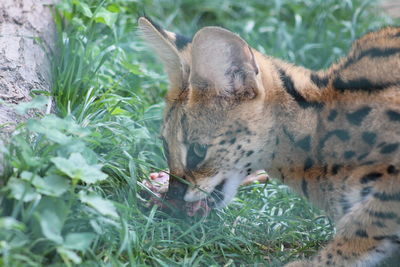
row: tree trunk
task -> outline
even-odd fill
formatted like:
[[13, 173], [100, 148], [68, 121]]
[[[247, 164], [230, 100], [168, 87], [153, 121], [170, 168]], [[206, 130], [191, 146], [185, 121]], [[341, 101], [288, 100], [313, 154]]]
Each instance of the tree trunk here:
[[398, 0], [382, 0], [381, 3], [381, 5], [386, 13], [392, 17], [395, 18], [400, 18], [400, 1]]
[[[31, 100], [31, 92], [35, 90], [44, 90], [49, 91], [51, 84], [51, 71], [49, 57], [49, 52], [54, 48], [56, 33], [51, 8], [52, 0], [0, 0], [0, 139], [12, 132], [18, 122], [34, 114], [28, 114], [24, 116], [17, 115], [11, 105]], [[3, 172], [3, 161], [0, 149], [0, 177]]]
[[52, 50], [55, 42], [55, 28], [52, 16], [51, 7], [51, 1], [47, 0], [0, 0], [0, 133], [8, 133], [12, 131], [17, 123], [28, 116], [22, 117], [16, 114], [13, 109], [9, 104], [15, 104], [31, 100], [30, 93], [34, 90], [44, 90], [49, 91], [51, 83], [51, 75], [49, 57], [48, 52]]

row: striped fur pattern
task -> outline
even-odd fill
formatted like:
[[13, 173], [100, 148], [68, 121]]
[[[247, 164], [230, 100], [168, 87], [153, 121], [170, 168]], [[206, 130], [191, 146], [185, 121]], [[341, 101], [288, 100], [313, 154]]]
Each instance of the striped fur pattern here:
[[192, 40], [164, 30], [145, 18], [139, 18], [139, 24], [144, 38], [160, 57], [169, 76], [171, 87], [166, 98], [166, 106], [162, 131], [169, 166], [172, 173], [185, 179], [190, 185], [173, 180], [170, 185], [171, 196], [193, 202], [208, 198], [218, 207], [228, 204], [245, 176], [255, 170], [265, 169], [272, 178], [277, 178], [326, 212], [335, 222], [337, 231], [332, 241], [311, 259], [291, 263], [287, 266], [376, 266], [400, 247], [400, 28], [390, 27], [366, 34], [354, 43], [348, 55], [326, 70], [314, 72], [259, 53], [237, 35], [221, 28], [207, 27], [197, 32]]

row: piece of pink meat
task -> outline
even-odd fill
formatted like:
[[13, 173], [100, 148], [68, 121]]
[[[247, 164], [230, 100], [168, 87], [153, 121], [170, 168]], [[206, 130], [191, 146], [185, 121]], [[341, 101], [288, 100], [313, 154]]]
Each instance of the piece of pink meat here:
[[[144, 180], [143, 184], [156, 195], [159, 199], [151, 196], [149, 206], [156, 204], [162, 208], [167, 208], [168, 205], [165, 205], [164, 202], [166, 202], [173, 207], [179, 210], [183, 210], [188, 216], [202, 215], [203, 216], [207, 215], [211, 209], [207, 203], [207, 200], [203, 200], [192, 202], [186, 202], [182, 200], [168, 199], [165, 197], [168, 190], [169, 180], [169, 174], [165, 171], [158, 172], [150, 173], [148, 180]], [[247, 185], [257, 181], [262, 183], [266, 182], [268, 178], [267, 174], [263, 171], [258, 171], [246, 177], [242, 184], [243, 185]], [[160, 201], [161, 198], [164, 201]]]

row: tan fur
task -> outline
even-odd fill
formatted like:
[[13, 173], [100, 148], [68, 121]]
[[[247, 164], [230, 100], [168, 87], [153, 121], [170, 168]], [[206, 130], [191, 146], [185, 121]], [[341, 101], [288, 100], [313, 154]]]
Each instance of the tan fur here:
[[[277, 178], [327, 212], [336, 223], [337, 233], [331, 242], [309, 261], [294, 262], [287, 266], [375, 266], [400, 247], [400, 28], [390, 27], [365, 35], [354, 43], [348, 55], [326, 70], [314, 72], [262, 54], [251, 48], [238, 36], [220, 28], [206, 27], [198, 32], [191, 43], [187, 43], [182, 49], [176, 49], [175, 59], [183, 65], [178, 69], [172, 63], [172, 70], [166, 63], [167, 73], [178, 72], [171, 76], [171, 93], [167, 97], [162, 135], [168, 145], [168, 162], [172, 173], [184, 178], [192, 184], [182, 195], [186, 201], [195, 201], [213, 194], [217, 188], [223, 196], [222, 206], [229, 202], [241, 181], [250, 172], [264, 167], [272, 177]], [[197, 143], [209, 146], [205, 158], [200, 160], [194, 158], [190, 149]], [[139, 22], [141, 30], [148, 33], [156, 29], [144, 17]], [[159, 39], [153, 47], [169, 46], [174, 43]], [[192, 159], [196, 159], [196, 167], [188, 168]], [[147, 38], [151, 43], [155, 39]]]

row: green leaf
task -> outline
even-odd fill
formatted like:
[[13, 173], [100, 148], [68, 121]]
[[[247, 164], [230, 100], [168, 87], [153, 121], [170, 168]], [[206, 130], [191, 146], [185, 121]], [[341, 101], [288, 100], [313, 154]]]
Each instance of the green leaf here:
[[42, 230], [43, 235], [50, 240], [54, 241], [55, 243], [60, 244], [64, 241], [61, 235], [61, 231], [63, 226], [63, 220], [59, 216], [54, 210], [46, 209], [41, 212], [40, 216], [37, 216], [40, 225]]
[[1, 217], [0, 220], [0, 229], [9, 230], [17, 230], [22, 231], [25, 229], [25, 225], [22, 223], [11, 217]]
[[46, 238], [57, 243], [58, 244], [62, 244], [63, 238], [61, 235], [65, 220], [66, 220], [70, 209], [66, 204], [64, 199], [55, 197], [50, 197], [44, 196], [41, 200], [35, 211], [34, 215], [36, 220], [39, 224], [41, 231]]
[[81, 233], [71, 233], [67, 234], [63, 247], [70, 249], [78, 250], [80, 251], [84, 251], [89, 248], [90, 245], [95, 237], [95, 233], [83, 232]]
[[80, 12], [85, 16], [90, 18], [93, 16], [93, 12], [92, 14], [90, 7], [87, 4], [80, 1], [76, 1], [78, 5], [77, 5]]
[[65, 144], [71, 141], [71, 137], [69, 137], [56, 128], [52, 128], [45, 125], [40, 121], [34, 119], [30, 119], [27, 124], [27, 128], [32, 131], [38, 133], [45, 135], [48, 139], [56, 143], [61, 144]]
[[98, 158], [97, 154], [87, 147], [86, 143], [84, 141], [77, 139], [75, 139], [71, 142], [60, 146], [57, 152], [59, 157], [64, 157], [64, 158], [68, 157], [72, 153], [79, 153], [85, 158], [86, 162], [90, 165], [96, 164], [98, 160]]
[[15, 178], [11, 178], [8, 182], [7, 184], [7, 188], [9, 188], [11, 192], [11, 196], [15, 199], [25, 201], [23, 202], [28, 202], [38, 198], [40, 195], [26, 182], [20, 179]]
[[151, 138], [148, 129], [144, 127], [140, 127], [142, 128], [136, 128], [131, 130], [131, 133], [132, 135], [137, 141], [143, 139], [147, 140]]
[[133, 64], [127, 61], [122, 61], [124, 62], [121, 62], [123, 67], [127, 69], [127, 70], [133, 74], [138, 75], [143, 75], [144, 73], [140, 70], [140, 66], [137, 64]]
[[56, 7], [58, 10], [70, 13], [72, 13], [73, 10], [72, 3], [67, 1], [59, 1], [56, 6]]
[[112, 109], [111, 115], [124, 115], [128, 116], [131, 114], [128, 111], [124, 110], [119, 107], [115, 107], [117, 108]]
[[38, 191], [44, 194], [51, 196], [59, 197], [67, 191], [69, 187], [69, 181], [64, 178], [54, 174], [52, 174], [45, 177], [44, 176], [43, 182], [44, 180], [44, 185], [40, 188], [38, 188]]
[[48, 91], [44, 90], [38, 90], [34, 89], [30, 91], [30, 94], [32, 94], [36, 96], [44, 95], [45, 96], [50, 97], [51, 95], [52, 94]]
[[58, 197], [60, 196], [68, 190], [69, 185], [69, 181], [64, 178], [54, 174], [46, 176], [47, 177], [43, 178], [37, 175], [34, 175], [33, 180], [32, 178], [33, 174], [29, 172], [25, 171], [21, 173], [21, 177], [22, 179], [27, 181], [31, 181], [32, 185], [36, 188], [38, 192], [45, 195]]
[[84, 21], [82, 19], [75, 17], [71, 20], [72, 23], [77, 29], [81, 31], [85, 31], [87, 28]]
[[15, 135], [17, 136], [13, 136], [12, 141], [13, 145], [19, 150], [20, 156], [21, 157], [15, 157], [12, 162], [12, 165], [17, 168], [21, 169], [25, 169], [28, 167], [36, 167], [42, 164], [39, 157], [36, 156], [33, 151], [30, 143], [28, 143], [28, 140], [21, 135]]
[[144, 121], [148, 121], [148, 123], [152, 123], [154, 126], [158, 128], [158, 126], [161, 120], [162, 116], [162, 112], [164, 108], [164, 103], [159, 103], [161, 104], [156, 104], [151, 106], [146, 109], [143, 117]]
[[108, 216], [110, 216], [116, 218], [118, 217], [114, 204], [109, 200], [104, 199], [100, 196], [93, 194], [88, 194], [84, 191], [80, 191], [79, 193], [79, 197], [82, 202], [92, 207], [102, 214]]
[[95, 21], [101, 23], [105, 24], [110, 27], [112, 27], [116, 21], [118, 14], [109, 11], [103, 7], [100, 7], [96, 13], [95, 16]]
[[72, 261], [75, 264], [80, 264], [82, 261], [78, 254], [71, 250], [63, 247], [59, 247], [58, 246], [57, 251], [61, 256], [63, 259], [67, 259]]
[[62, 118], [64, 119], [59, 118], [52, 114], [46, 116], [40, 120], [33, 119], [29, 120], [27, 125], [28, 129], [34, 132], [39, 133], [45, 135], [49, 139], [57, 143], [62, 144], [66, 144], [72, 140], [71, 137], [66, 135], [65, 133], [71, 134], [80, 137], [84, 137], [90, 134], [90, 130], [86, 128], [80, 126], [70, 117]]
[[88, 165], [86, 161], [80, 153], [72, 153], [68, 159], [60, 157], [55, 157], [50, 160], [56, 165], [56, 166], [60, 171], [68, 176], [72, 179], [77, 179], [89, 184], [95, 183], [103, 180], [109, 177], [100, 170], [102, 166], [98, 164], [94, 165]]
[[75, 122], [72, 117], [68, 116], [65, 118], [60, 118], [52, 114], [50, 114], [41, 120], [43, 125], [47, 128], [52, 128], [62, 130], [79, 137], [84, 137], [90, 134], [90, 130], [82, 127]]
[[108, 6], [107, 9], [108, 10], [111, 12], [117, 13], [120, 12], [120, 8], [119, 5], [115, 4], [112, 4]]
[[48, 102], [48, 100], [49, 98], [45, 96], [38, 96], [34, 98], [29, 102], [23, 102], [18, 104], [15, 108], [18, 114], [22, 115], [26, 113], [28, 109], [40, 109], [44, 107]]

